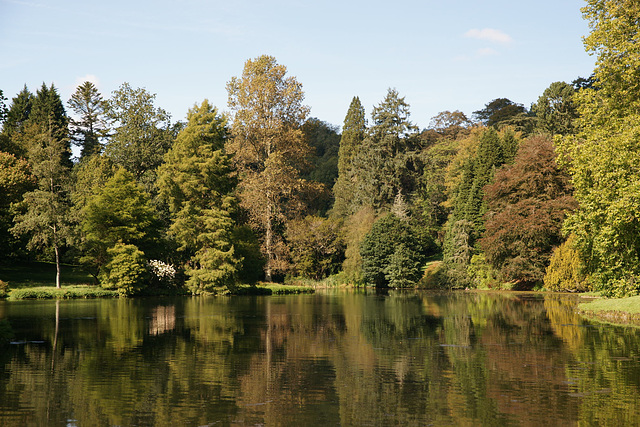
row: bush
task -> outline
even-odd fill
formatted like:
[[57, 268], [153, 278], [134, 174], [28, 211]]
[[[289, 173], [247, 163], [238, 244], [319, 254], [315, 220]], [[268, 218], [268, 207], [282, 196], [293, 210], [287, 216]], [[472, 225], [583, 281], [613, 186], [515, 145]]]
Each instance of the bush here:
[[545, 289], [552, 291], [573, 291], [582, 292], [592, 290], [586, 276], [583, 272], [583, 265], [578, 253], [574, 247], [575, 238], [572, 234], [569, 239], [555, 249], [551, 257], [549, 266], [547, 267], [544, 279]]
[[128, 296], [138, 293], [145, 288], [149, 280], [144, 253], [134, 245], [119, 243], [107, 250], [110, 260], [104, 267], [99, 276], [100, 282], [104, 288], [117, 290], [120, 295]]

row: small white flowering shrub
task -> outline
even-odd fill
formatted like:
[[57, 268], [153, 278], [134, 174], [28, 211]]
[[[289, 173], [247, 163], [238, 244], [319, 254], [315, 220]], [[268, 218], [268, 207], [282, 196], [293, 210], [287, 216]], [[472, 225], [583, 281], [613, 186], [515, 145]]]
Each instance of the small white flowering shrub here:
[[172, 265], [159, 260], [150, 260], [148, 263], [148, 268], [152, 275], [152, 280], [157, 283], [165, 285], [173, 285], [175, 281], [176, 275], [176, 270]]

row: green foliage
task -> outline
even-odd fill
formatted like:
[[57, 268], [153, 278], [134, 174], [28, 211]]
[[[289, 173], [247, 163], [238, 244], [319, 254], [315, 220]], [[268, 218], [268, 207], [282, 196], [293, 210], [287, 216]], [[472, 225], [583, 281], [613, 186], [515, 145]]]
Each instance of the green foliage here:
[[[509, 129], [499, 132], [492, 128], [488, 128], [471, 134], [466, 142], [468, 148], [458, 154], [459, 159], [454, 159], [454, 163], [450, 168], [457, 176], [450, 185], [451, 189], [448, 204], [452, 207], [445, 229], [443, 245], [444, 261], [445, 268], [449, 271], [450, 280], [457, 286], [465, 286], [469, 284], [466, 272], [477, 241], [482, 235], [485, 229], [485, 214], [487, 210], [484, 187], [492, 181], [496, 169], [506, 162], [511, 162], [519, 143], [519, 138]], [[456, 169], [455, 161], [459, 165]]]
[[575, 91], [573, 86], [563, 82], [554, 82], [549, 86], [532, 106], [531, 111], [536, 117], [536, 130], [553, 135], [568, 135], [575, 133], [575, 121], [578, 117], [577, 109], [573, 97]]
[[334, 197], [334, 204], [332, 212], [333, 216], [344, 217], [353, 213], [354, 179], [357, 178], [354, 171], [353, 163], [354, 159], [358, 153], [366, 136], [367, 127], [364, 108], [362, 106], [358, 97], [354, 97], [345, 116], [339, 147], [338, 166], [338, 177], [333, 189]]
[[144, 253], [138, 249], [135, 245], [121, 243], [117, 243], [106, 251], [109, 260], [100, 271], [99, 278], [101, 285], [106, 289], [113, 289], [123, 296], [129, 296], [137, 294], [148, 285], [149, 278], [149, 274], [146, 267], [147, 262]]
[[159, 224], [155, 210], [148, 195], [136, 181], [132, 174], [123, 169], [119, 169], [104, 185], [98, 193], [90, 197], [81, 211], [82, 219], [81, 226], [84, 236], [82, 263], [90, 267], [96, 275], [109, 260], [108, 249], [119, 243], [126, 244], [132, 244], [150, 251], [157, 241]]
[[345, 259], [343, 263], [342, 269], [346, 277], [346, 283], [360, 284], [363, 282], [362, 271], [362, 258], [360, 252], [360, 247], [363, 240], [370, 230], [376, 219], [375, 214], [371, 207], [363, 207], [355, 213], [349, 216], [345, 221], [342, 229], [343, 237], [345, 244]]
[[584, 273], [584, 267], [578, 251], [574, 248], [575, 242], [575, 236], [571, 235], [568, 239], [559, 246], [555, 248], [552, 255], [544, 277], [544, 284], [546, 289], [553, 291], [563, 291], [582, 292], [591, 290], [590, 285]]
[[13, 225], [13, 213], [10, 208], [12, 204], [20, 201], [25, 193], [34, 189], [36, 181], [35, 177], [31, 173], [31, 168], [26, 160], [17, 158], [15, 155], [4, 152], [0, 152], [0, 194], [3, 194], [0, 198], [0, 247], [4, 248], [4, 251], [7, 257], [14, 257], [21, 252], [21, 247], [25, 243], [14, 237], [10, 230]]
[[263, 269], [265, 264], [265, 260], [261, 252], [260, 243], [254, 231], [249, 226], [236, 226], [232, 232], [232, 240], [234, 245], [235, 253], [239, 259], [242, 259], [242, 267], [238, 273], [238, 282], [248, 284], [254, 284], [263, 277]]
[[631, 295], [640, 292], [640, 225], [637, 220], [640, 215], [640, 93], [639, 85], [640, 65], [638, 34], [640, 7], [635, 1], [608, 2], [597, 0], [589, 0], [582, 13], [590, 21], [591, 33], [585, 40], [586, 50], [597, 54], [593, 85], [582, 88], [575, 97], [580, 115], [578, 135], [563, 138], [559, 143], [563, 157], [572, 176], [579, 208], [567, 221], [565, 228], [577, 238], [575, 245], [585, 265], [586, 273], [590, 275], [595, 290], [609, 296]]
[[305, 208], [303, 194], [319, 186], [300, 178], [300, 172], [307, 160], [310, 149], [301, 129], [308, 115], [309, 107], [303, 104], [304, 94], [301, 84], [293, 77], [286, 77], [286, 67], [277, 63], [274, 57], [265, 55], [246, 61], [242, 76], [233, 78], [228, 82], [229, 106], [233, 111], [232, 138], [226, 145], [227, 150], [232, 156], [240, 177], [239, 190], [240, 205], [248, 213], [250, 225], [261, 234], [262, 250], [266, 258], [265, 275], [267, 281], [271, 281], [275, 273], [284, 271], [288, 268], [282, 236], [286, 222], [300, 214]]
[[188, 260], [184, 270], [188, 276], [187, 285], [193, 293], [208, 292], [223, 286], [233, 289], [243, 259], [236, 254], [232, 240], [233, 220], [231, 216], [236, 207], [236, 198], [231, 194], [236, 182], [230, 175], [230, 161], [223, 149], [227, 135], [226, 120], [206, 100], [200, 105], [189, 110], [187, 126], [177, 135], [176, 142], [165, 156], [165, 162], [158, 170], [158, 186], [161, 196], [169, 205], [172, 221], [169, 232], [176, 240]]
[[[42, 132], [37, 124], [31, 123], [22, 135], [30, 140], [28, 155], [33, 174], [37, 180], [37, 188], [23, 195], [23, 200], [16, 207], [17, 213], [14, 217], [15, 226], [10, 230], [14, 235], [19, 236], [24, 235], [29, 237], [28, 249], [45, 249], [53, 250], [58, 268], [60, 264], [60, 249], [73, 243], [75, 239], [73, 219], [70, 214], [69, 179], [70, 170], [66, 165], [68, 158], [68, 145], [65, 140], [54, 137], [52, 128]], [[60, 286], [58, 273], [56, 277], [56, 286]]]
[[392, 214], [388, 214], [375, 222], [363, 240], [360, 249], [362, 260], [362, 273], [365, 281], [378, 287], [405, 287], [415, 285], [422, 275], [421, 266], [424, 261], [424, 249], [413, 233], [408, 222]]
[[8, 112], [8, 108], [6, 104], [7, 99], [4, 95], [3, 91], [0, 88], [0, 127], [3, 125], [7, 118]]
[[344, 258], [344, 245], [339, 235], [339, 223], [335, 220], [314, 216], [308, 216], [303, 219], [291, 221], [287, 228], [286, 237], [291, 247], [291, 254], [294, 264], [296, 273], [305, 277], [319, 280], [337, 272]]
[[25, 85], [23, 89], [14, 97], [6, 115], [6, 118], [3, 124], [0, 142], [2, 143], [0, 150], [5, 151], [20, 157], [26, 157], [27, 152], [27, 148], [23, 146], [18, 138], [24, 126], [27, 122], [31, 112], [34, 96]]
[[104, 115], [105, 111], [105, 102], [95, 85], [86, 80], [83, 84], [78, 86], [76, 90], [72, 95], [68, 102], [69, 107], [77, 114], [78, 120], [71, 119], [72, 139], [76, 145], [81, 147], [81, 159], [100, 153], [102, 149], [101, 140], [105, 138], [107, 133], [107, 124]]
[[303, 133], [308, 145], [312, 148], [313, 153], [310, 157], [310, 167], [308, 173], [303, 174], [303, 178], [325, 184], [328, 188], [332, 188], [338, 176], [338, 153], [341, 139], [338, 131], [338, 127], [322, 121], [316, 118], [311, 118], [306, 121], [302, 127]]
[[162, 163], [163, 157], [173, 142], [173, 135], [170, 125], [170, 115], [164, 110], [154, 106], [155, 95], [142, 88], [134, 89], [127, 83], [123, 83], [120, 88], [112, 93], [112, 97], [105, 102], [104, 109], [105, 116], [111, 121], [114, 128], [113, 133], [105, 149], [105, 154], [118, 165], [124, 168], [135, 176], [137, 180], [149, 183], [154, 179], [154, 170]]
[[346, 184], [351, 186], [351, 207], [347, 212], [354, 212], [362, 206], [369, 206], [379, 212], [391, 206], [398, 192], [405, 194], [411, 194], [415, 189], [417, 180], [421, 173], [419, 162], [417, 128], [409, 120], [409, 106], [396, 90], [390, 88], [385, 98], [379, 105], [374, 107], [372, 114], [372, 126], [369, 130], [368, 135], [353, 158], [352, 173]]
[[506, 98], [497, 98], [486, 104], [484, 108], [473, 113], [476, 119], [486, 126], [500, 128], [506, 126], [510, 126], [520, 131], [529, 132], [533, 124], [533, 120], [529, 115], [527, 110], [522, 104], [518, 104]]
[[481, 289], [486, 289], [495, 288], [499, 283], [496, 274], [491, 265], [487, 263], [485, 253], [480, 253], [472, 256], [469, 263], [468, 271], [468, 275], [474, 288]]

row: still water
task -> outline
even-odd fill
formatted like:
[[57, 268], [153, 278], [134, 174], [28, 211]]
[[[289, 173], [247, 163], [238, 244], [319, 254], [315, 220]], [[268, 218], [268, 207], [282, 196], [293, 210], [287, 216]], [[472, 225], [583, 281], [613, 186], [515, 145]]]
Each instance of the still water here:
[[640, 425], [640, 329], [592, 323], [575, 314], [576, 298], [554, 295], [472, 293], [392, 293], [387, 295], [329, 292], [312, 295], [263, 297], [147, 299], [0, 302], [0, 331], [10, 326], [14, 336], [11, 344], [0, 348], [0, 426], [159, 426], [290, 425], [294, 426], [445, 425]]

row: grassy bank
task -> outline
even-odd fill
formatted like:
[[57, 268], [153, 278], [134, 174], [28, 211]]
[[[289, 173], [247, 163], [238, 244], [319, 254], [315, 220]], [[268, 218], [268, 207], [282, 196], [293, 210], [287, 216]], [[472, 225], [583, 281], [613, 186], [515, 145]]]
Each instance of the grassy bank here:
[[104, 289], [98, 286], [78, 285], [71, 285], [67, 286], [63, 286], [59, 289], [52, 287], [39, 287], [15, 289], [9, 292], [9, 300], [34, 299], [67, 299], [90, 298], [110, 298], [119, 296], [117, 291], [109, 290]]
[[[56, 267], [55, 263], [37, 262], [30, 263], [22, 263], [0, 264], [0, 280], [8, 283], [11, 289], [16, 289], [40, 287], [50, 287], [55, 286], [56, 271]], [[91, 285], [95, 283], [93, 277], [76, 266], [64, 264], [61, 267], [61, 285], [65, 286], [76, 285]]]
[[589, 302], [582, 303], [578, 305], [578, 309], [582, 314], [598, 318], [609, 322], [618, 323], [640, 323], [640, 296], [612, 299], [599, 299]]

